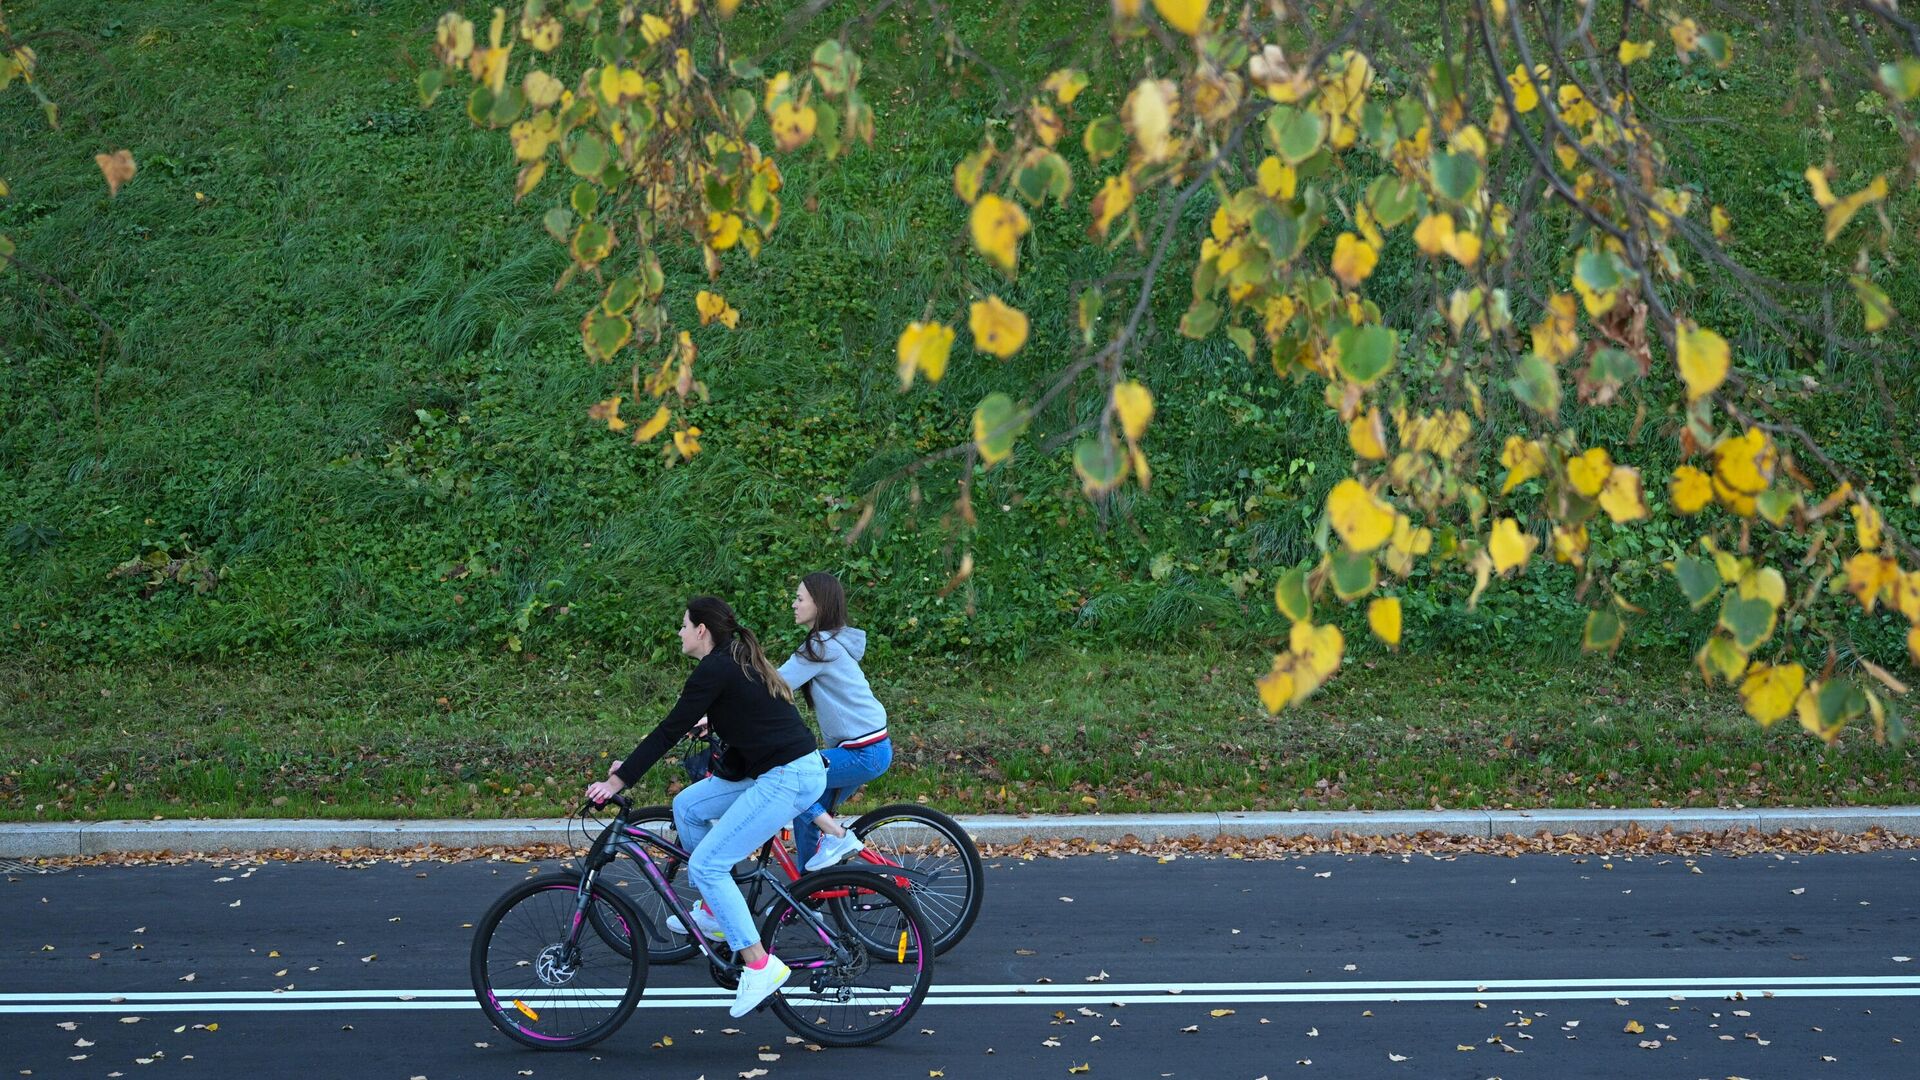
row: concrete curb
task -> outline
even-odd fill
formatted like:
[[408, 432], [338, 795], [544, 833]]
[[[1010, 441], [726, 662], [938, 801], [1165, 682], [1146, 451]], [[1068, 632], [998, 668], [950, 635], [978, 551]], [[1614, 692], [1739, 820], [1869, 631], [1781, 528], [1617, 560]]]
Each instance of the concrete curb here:
[[[980, 843], [1013, 843], [1024, 839], [1114, 841], [1130, 836], [1147, 842], [1181, 838], [1413, 835], [1424, 833], [1471, 837], [1534, 836], [1540, 833], [1594, 835], [1635, 826], [1653, 833], [1669, 828], [1676, 832], [1823, 830], [1852, 834], [1878, 827], [1896, 835], [1920, 836], [1920, 806], [1835, 808], [1380, 811], [1023, 816], [979, 815], [960, 819]], [[19, 858], [195, 851], [319, 850], [348, 847], [393, 850], [429, 845], [464, 847], [566, 841], [567, 819], [431, 820], [329, 820], [231, 819], [41, 823], [0, 823], [0, 856]]]

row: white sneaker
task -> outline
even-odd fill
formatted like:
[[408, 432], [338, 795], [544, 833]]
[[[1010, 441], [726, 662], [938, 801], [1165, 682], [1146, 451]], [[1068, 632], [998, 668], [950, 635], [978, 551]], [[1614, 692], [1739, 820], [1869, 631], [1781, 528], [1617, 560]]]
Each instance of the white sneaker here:
[[730, 1016], [740, 1018], [747, 1015], [782, 986], [791, 974], [791, 969], [776, 956], [769, 955], [765, 966], [757, 970], [743, 966], [734, 1001], [729, 1010]]
[[863, 850], [866, 845], [850, 831], [838, 837], [823, 834], [819, 851], [805, 864], [805, 870], [811, 872], [834, 866]]
[[[695, 925], [709, 941], [723, 941], [727, 939], [724, 930], [703, 901], [691, 907], [691, 914]], [[678, 916], [669, 914], [665, 921], [667, 927], [672, 933], [683, 936], [690, 936], [686, 927]]]

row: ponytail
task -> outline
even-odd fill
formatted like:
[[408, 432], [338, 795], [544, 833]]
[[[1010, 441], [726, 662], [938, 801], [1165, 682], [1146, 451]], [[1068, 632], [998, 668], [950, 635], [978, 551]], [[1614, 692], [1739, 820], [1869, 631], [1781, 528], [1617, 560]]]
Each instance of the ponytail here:
[[724, 649], [749, 678], [757, 678], [775, 698], [791, 703], [794, 697], [792, 690], [766, 656], [755, 635], [739, 621], [730, 606], [716, 597], [697, 596], [688, 601], [686, 608], [689, 622], [706, 626], [712, 636], [714, 650]]

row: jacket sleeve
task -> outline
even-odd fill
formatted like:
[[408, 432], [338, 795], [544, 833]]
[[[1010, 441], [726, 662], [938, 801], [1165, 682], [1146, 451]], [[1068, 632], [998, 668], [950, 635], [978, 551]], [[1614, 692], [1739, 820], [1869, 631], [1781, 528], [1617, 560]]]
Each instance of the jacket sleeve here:
[[710, 664], [703, 660], [689, 676], [677, 701], [669, 713], [638, 745], [615, 772], [628, 785], [632, 785], [676, 743], [689, 732], [702, 715], [706, 715], [724, 687], [724, 667], [719, 664]]
[[824, 659], [820, 661], [809, 660], [801, 653], [797, 651], [780, 667], [779, 673], [788, 686], [797, 691], [801, 686], [810, 681], [829, 668], [836, 658], [836, 645], [830, 640], [824, 643], [822, 651]]

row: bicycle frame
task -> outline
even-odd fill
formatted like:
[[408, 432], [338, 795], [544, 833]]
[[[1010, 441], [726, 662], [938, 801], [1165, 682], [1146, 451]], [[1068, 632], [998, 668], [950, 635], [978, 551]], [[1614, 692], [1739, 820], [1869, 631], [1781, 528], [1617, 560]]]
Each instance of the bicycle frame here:
[[[730, 971], [740, 967], [737, 958], [722, 959], [713, 942], [708, 941], [647, 848], [657, 848], [664, 856], [689, 861], [692, 855], [677, 845], [645, 829], [629, 824], [627, 817], [632, 805], [622, 805], [615, 819], [595, 841], [586, 860], [579, 903], [571, 932], [577, 936], [591, 895], [591, 887], [601, 869], [623, 852], [640, 864], [650, 886], [687, 929], [688, 936], [715, 966]], [[803, 917], [832, 951], [834, 959], [795, 963], [796, 971], [848, 962], [849, 953], [823, 919], [807, 905], [800, 902], [781, 880], [766, 869], [763, 860], [749, 880], [761, 880]], [[849, 888], [809, 894], [822, 899], [838, 899], [853, 895]], [[645, 948], [638, 935], [644, 931], [636, 926], [630, 933], [634, 948]]]

